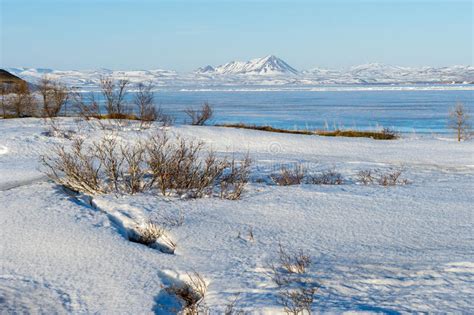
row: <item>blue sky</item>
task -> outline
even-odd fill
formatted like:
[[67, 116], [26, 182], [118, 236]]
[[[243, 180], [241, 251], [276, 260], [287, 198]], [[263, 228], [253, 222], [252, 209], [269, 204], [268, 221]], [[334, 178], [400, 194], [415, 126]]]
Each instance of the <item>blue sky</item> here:
[[309, 69], [315, 67], [341, 68], [361, 63], [376, 62], [408, 66], [427, 65], [440, 66], [458, 64], [473, 64], [473, 1], [407, 0], [349, 1], [277, 1], [263, 0], [257, 1], [141, 0], [1, 0], [1, 19], [0, 24], [1, 46], [0, 59], [2, 67], [38, 67], [64, 69], [88, 69], [101, 67], [115, 69], [152, 69], [159, 68], [189, 71], [206, 64], [217, 65], [233, 60], [245, 60], [270, 54], [279, 56], [297, 69]]

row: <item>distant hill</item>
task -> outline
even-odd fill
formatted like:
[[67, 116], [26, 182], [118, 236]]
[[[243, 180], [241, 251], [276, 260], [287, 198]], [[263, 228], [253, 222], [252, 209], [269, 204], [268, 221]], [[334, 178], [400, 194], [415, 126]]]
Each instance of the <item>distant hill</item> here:
[[3, 83], [10, 84], [14, 84], [22, 83], [27, 82], [18, 77], [3, 69], [0, 69], [0, 83], [3, 84]]
[[340, 69], [331, 69], [317, 68], [310, 70], [297, 70], [281, 59], [271, 55], [266, 57], [245, 61], [233, 61], [220, 66], [205, 66], [192, 73], [180, 72], [168, 70], [111, 70], [107, 69], [77, 70], [65, 70], [22, 68], [7, 68], [8, 74], [2, 73], [9, 80], [21, 78], [29, 82], [30, 87], [34, 90], [38, 81], [46, 75], [51, 79], [59, 81], [71, 87], [87, 90], [97, 90], [102, 77], [111, 77], [115, 79], [127, 79], [133, 84], [144, 82], [152, 82], [155, 86], [163, 88], [196, 89], [208, 89], [253, 86], [264, 86], [274, 89], [302, 89], [309, 89], [318, 88], [322, 85], [365, 85], [369, 84], [386, 85], [429, 84], [458, 85], [474, 85], [474, 65], [461, 65], [441, 67], [412, 67], [389, 65], [378, 63], [372, 63]]

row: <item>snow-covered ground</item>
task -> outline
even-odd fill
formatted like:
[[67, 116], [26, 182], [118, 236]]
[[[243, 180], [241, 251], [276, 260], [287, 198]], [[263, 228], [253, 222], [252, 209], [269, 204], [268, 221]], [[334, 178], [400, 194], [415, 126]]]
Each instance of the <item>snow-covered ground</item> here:
[[[306, 275], [321, 284], [312, 307], [315, 312], [459, 312], [470, 313], [474, 307], [474, 216], [472, 208], [474, 201], [474, 146], [472, 141], [457, 143], [451, 139], [407, 137], [392, 141], [279, 134], [229, 128], [178, 126], [169, 128], [168, 133], [202, 140], [220, 155], [240, 157], [248, 152], [253, 160], [252, 180], [240, 201], [223, 200], [218, 198], [189, 199], [165, 198], [148, 193], [131, 196], [94, 196], [94, 205], [72, 197], [48, 180], [41, 171], [39, 156], [50, 152], [52, 145], [70, 140], [46, 136], [43, 121], [38, 119], [0, 120], [0, 313], [85, 313], [128, 314], [170, 313], [177, 302], [163, 289], [189, 272], [196, 271], [210, 284], [205, 301], [211, 312], [223, 312], [227, 304], [237, 296], [236, 308], [250, 312], [274, 314], [283, 311], [277, 297], [279, 290], [269, 275], [269, 266], [277, 261], [279, 243], [289, 250], [303, 249], [313, 259]], [[184, 224], [170, 228], [170, 235], [177, 243], [176, 253], [172, 255], [127, 240], [122, 234], [122, 225], [148, 218], [173, 218], [184, 217]], [[280, 164], [298, 162], [313, 170], [334, 168], [345, 177], [344, 185], [332, 186], [311, 185], [275, 186], [261, 181]], [[411, 184], [392, 187], [356, 184], [357, 171], [368, 168], [400, 168]], [[63, 128], [76, 130], [78, 136], [91, 140], [100, 138], [102, 131], [76, 127], [72, 120], [61, 120]], [[116, 132], [120, 140], [133, 141], [142, 135], [159, 131], [154, 127], [146, 132], [123, 130]]]

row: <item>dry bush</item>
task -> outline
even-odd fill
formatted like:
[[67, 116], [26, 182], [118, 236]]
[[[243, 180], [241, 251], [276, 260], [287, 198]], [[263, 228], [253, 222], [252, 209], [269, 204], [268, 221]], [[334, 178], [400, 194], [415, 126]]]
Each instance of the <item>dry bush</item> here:
[[108, 115], [113, 116], [118, 118], [122, 115], [128, 115], [128, 105], [125, 100], [127, 92], [128, 80], [120, 80], [116, 81], [110, 77], [102, 77], [100, 80], [100, 86], [101, 92], [105, 100], [105, 107]]
[[8, 99], [9, 107], [13, 113], [14, 117], [28, 117], [35, 116], [37, 111], [37, 103], [27, 83], [26, 82], [16, 83], [13, 89], [13, 92]]
[[133, 101], [137, 115], [140, 121], [140, 128], [148, 128], [157, 118], [158, 114], [155, 106], [154, 97], [152, 90], [153, 86], [151, 84], [145, 85], [141, 82], [138, 86], [138, 90], [135, 94], [134, 101]]
[[293, 185], [297, 185], [301, 184], [305, 176], [306, 171], [301, 165], [297, 164], [292, 168], [288, 168], [284, 166], [281, 167], [280, 172], [279, 174], [273, 174], [272, 173], [271, 178], [277, 185], [284, 186]]
[[173, 125], [175, 120], [173, 116], [166, 114], [163, 111], [159, 106], [156, 110], [156, 116], [157, 114], [156, 121], [158, 122], [163, 126], [168, 127]]
[[236, 308], [236, 305], [238, 301], [239, 297], [240, 294], [237, 294], [234, 298], [233, 300], [232, 300], [227, 304], [225, 309], [224, 312], [225, 315], [243, 315], [246, 313], [242, 310], [240, 310]]
[[105, 192], [104, 185], [101, 175], [101, 164], [97, 162], [95, 156], [91, 150], [84, 148], [84, 144], [83, 140], [77, 139], [74, 140], [70, 151], [66, 150], [63, 145], [59, 145], [54, 148], [51, 156], [42, 156], [42, 160], [43, 164], [46, 168], [46, 174], [57, 183], [66, 187], [73, 191], [91, 194], [100, 194]]
[[383, 186], [387, 186], [404, 185], [408, 183], [408, 180], [401, 178], [402, 172], [402, 170], [392, 170], [394, 171], [389, 171], [385, 173], [381, 173], [378, 179], [378, 183]]
[[333, 170], [327, 170], [317, 175], [313, 175], [308, 177], [308, 184], [325, 185], [339, 185], [343, 183], [344, 181], [342, 174], [339, 173]]
[[7, 118], [8, 117], [7, 114], [8, 107], [7, 96], [9, 93], [10, 89], [10, 85], [2, 82], [0, 82], [0, 102], [2, 109], [2, 116], [3, 118]]
[[68, 88], [64, 85], [47, 77], [43, 77], [40, 81], [38, 85], [38, 90], [41, 95], [42, 99], [42, 105], [43, 105], [41, 113], [42, 117], [48, 118], [52, 118], [57, 116], [61, 110], [65, 105], [69, 97], [69, 92]]
[[305, 273], [306, 269], [309, 265], [311, 261], [310, 257], [301, 250], [296, 253], [290, 253], [285, 250], [281, 244], [279, 244], [279, 259], [280, 265], [286, 272], [291, 273], [296, 273], [301, 274]]
[[182, 314], [191, 315], [195, 315], [199, 314], [203, 306], [203, 302], [207, 291], [207, 284], [202, 276], [196, 272], [191, 273], [193, 274], [187, 273], [188, 280], [178, 284], [175, 284], [165, 289], [167, 292], [174, 295], [182, 301], [183, 305]]
[[141, 168], [143, 156], [144, 148], [140, 143], [134, 146], [128, 148], [119, 146], [116, 138], [112, 137], [104, 137], [101, 141], [92, 143], [89, 147], [84, 145], [84, 140], [80, 139], [74, 139], [71, 150], [67, 150], [64, 145], [59, 145], [55, 147], [50, 155], [41, 157], [43, 164], [46, 168], [47, 175], [57, 183], [66, 187], [72, 190], [89, 194], [99, 194], [111, 192], [120, 192], [135, 193], [144, 191], [146, 187], [145, 180], [145, 171]]
[[124, 146], [121, 147], [121, 153], [126, 170], [126, 172], [122, 173], [125, 189], [125, 191], [131, 194], [142, 192], [147, 188], [145, 178], [147, 174], [147, 171], [144, 167], [144, 163], [146, 151], [146, 147], [142, 142], [138, 142], [134, 145]]
[[161, 252], [170, 254], [174, 254], [177, 246], [177, 243], [170, 237], [165, 233], [161, 238], [161, 244], [159, 244], [158, 248]]
[[358, 182], [359, 182], [365, 185], [371, 184], [376, 180], [374, 176], [374, 171], [369, 169], [370, 170], [362, 170], [358, 172], [357, 177]]
[[233, 158], [230, 164], [230, 169], [228, 173], [223, 175], [220, 180], [220, 190], [221, 198], [232, 200], [239, 200], [243, 192], [244, 188], [247, 183], [249, 179], [251, 163], [251, 160], [248, 154], [238, 166]]
[[123, 170], [122, 166], [123, 164], [124, 158], [119, 152], [119, 146], [116, 137], [105, 137], [99, 142], [93, 143], [93, 147], [94, 153], [100, 162], [106, 180], [105, 181], [108, 186], [108, 191], [113, 191], [117, 192], [121, 191], [121, 180], [123, 177]]
[[311, 264], [311, 258], [301, 250], [295, 253], [289, 253], [279, 244], [278, 265], [271, 265], [271, 271], [270, 276], [277, 286], [279, 290], [278, 295], [278, 303], [282, 305], [286, 313], [291, 314], [310, 314], [312, 304], [314, 300], [314, 296], [319, 286], [317, 282], [306, 274], [308, 266]]
[[88, 123], [90, 127], [95, 127], [95, 123], [102, 129], [106, 129], [106, 125], [104, 123], [101, 119], [102, 115], [99, 103], [94, 93], [90, 93], [86, 94], [78, 91], [74, 91], [71, 95], [74, 110], [78, 113], [79, 117]]
[[142, 244], [149, 246], [155, 243], [160, 238], [165, 234], [164, 228], [152, 222], [148, 222], [144, 224], [136, 227], [136, 229], [129, 236], [130, 241]]
[[165, 134], [159, 134], [127, 146], [120, 143], [115, 136], [106, 136], [97, 142], [92, 142], [89, 146], [85, 146], [83, 140], [75, 140], [71, 150], [67, 150], [64, 146], [59, 146], [49, 155], [43, 158], [43, 163], [46, 167], [46, 173], [60, 185], [64, 185], [72, 190], [92, 194], [110, 193], [111, 192], [133, 194], [156, 188], [164, 195], [176, 194], [193, 198], [200, 198], [207, 195], [213, 195], [218, 188], [225, 187], [222, 197], [230, 199], [237, 199], [241, 196], [244, 186], [248, 179], [250, 159], [246, 158], [239, 167], [233, 165], [226, 176], [222, 176], [229, 165], [226, 159], [220, 159], [211, 151], [206, 151], [202, 142], [187, 141], [183, 139], [177, 138], [177, 143], [171, 143]]
[[301, 286], [296, 288], [289, 288], [284, 290], [280, 292], [278, 298], [278, 302], [283, 306], [285, 313], [290, 314], [296, 315], [303, 314], [311, 314], [311, 307], [313, 303], [315, 294], [317, 289], [313, 287], [306, 288]]
[[365, 185], [376, 183], [382, 186], [388, 186], [405, 185], [409, 183], [408, 180], [401, 177], [403, 172], [402, 170], [389, 170], [384, 172], [379, 170], [373, 170], [367, 169], [369, 170], [362, 170], [358, 172], [357, 176], [357, 180], [361, 183]]
[[458, 103], [454, 108], [452, 108], [449, 114], [449, 127], [455, 130], [457, 137], [457, 141], [466, 140], [470, 137], [471, 133], [470, 115], [467, 110], [462, 103]]
[[199, 110], [195, 110], [191, 108], [186, 109], [185, 112], [189, 117], [191, 120], [191, 125], [197, 125], [201, 126], [203, 125], [213, 117], [213, 109], [206, 101]]
[[151, 124], [155, 121], [160, 123], [164, 126], [171, 126], [175, 120], [170, 116], [165, 114], [161, 108], [157, 108], [154, 99], [154, 95], [152, 91], [153, 87], [151, 83], [147, 85], [140, 83], [139, 85], [133, 101], [135, 108], [137, 118], [140, 120], [140, 129], [145, 128], [149, 128]]
[[166, 135], [161, 134], [152, 137], [148, 144], [148, 165], [151, 171], [152, 177], [151, 185], [156, 185], [163, 195], [169, 195], [171, 191], [175, 191], [181, 195], [186, 195], [190, 197], [201, 197], [206, 194], [211, 193], [213, 186], [216, 181], [223, 173], [228, 164], [226, 160], [219, 160], [212, 152], [208, 151], [205, 159], [203, 161], [199, 156], [203, 149], [203, 142], [187, 141], [183, 139], [178, 139], [178, 143], [174, 145], [170, 143]]

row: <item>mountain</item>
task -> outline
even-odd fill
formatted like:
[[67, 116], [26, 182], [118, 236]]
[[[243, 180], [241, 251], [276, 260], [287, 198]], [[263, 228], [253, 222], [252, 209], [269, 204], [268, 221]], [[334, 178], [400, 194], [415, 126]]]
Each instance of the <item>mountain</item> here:
[[215, 72], [215, 68], [209, 65], [206, 65], [208, 66], [198, 68], [195, 72], [199, 74], [204, 74], [213, 73]]
[[250, 60], [245, 62], [241, 61], [233, 61], [217, 67], [215, 68], [208, 66], [203, 68], [199, 68], [195, 73], [199, 73], [233, 75], [237, 74], [242, 75], [294, 75], [299, 74], [297, 70], [281, 59], [272, 55], [264, 57]]
[[15, 84], [23, 82], [25, 82], [25, 81], [9, 72], [3, 69], [0, 69], [0, 83], [3, 84]]

